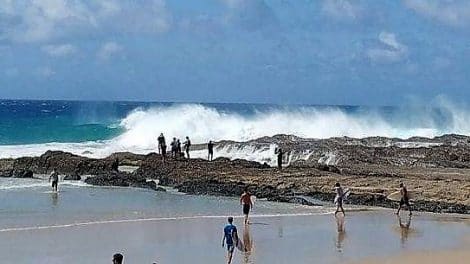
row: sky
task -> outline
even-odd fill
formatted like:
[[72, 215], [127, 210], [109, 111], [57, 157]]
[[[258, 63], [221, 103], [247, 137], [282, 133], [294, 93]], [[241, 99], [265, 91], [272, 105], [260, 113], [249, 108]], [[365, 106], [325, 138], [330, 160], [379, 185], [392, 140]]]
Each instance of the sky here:
[[399, 105], [413, 97], [425, 101], [441, 96], [460, 101], [470, 99], [470, 1], [436, 0], [294, 0], [26, 0], [0, 0], [0, 98], [29, 99], [114, 100], [197, 102], [230, 102], [296, 104]]

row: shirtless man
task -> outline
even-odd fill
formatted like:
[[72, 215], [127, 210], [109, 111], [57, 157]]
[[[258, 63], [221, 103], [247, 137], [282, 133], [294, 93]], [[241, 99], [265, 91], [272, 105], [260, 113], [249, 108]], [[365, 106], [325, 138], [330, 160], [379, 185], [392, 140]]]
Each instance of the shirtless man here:
[[245, 217], [245, 221], [244, 219], [245, 224], [248, 224], [248, 219], [249, 213], [253, 206], [252, 200], [251, 199], [251, 195], [248, 190], [248, 188], [245, 188], [243, 194], [242, 194], [240, 199], [240, 203], [243, 207], [243, 213]]
[[56, 171], [54, 168], [49, 178], [49, 181], [50, 183], [52, 179], [52, 188], [54, 192], [57, 192], [58, 191], [58, 187], [59, 175]]
[[337, 208], [335, 212], [335, 216], [338, 214], [336, 213], [342, 212], [345, 217], [345, 214], [343, 206], [344, 192], [343, 188], [341, 187], [340, 183], [336, 182], [335, 187], [336, 196], [334, 201], [337, 206]]
[[407, 189], [402, 182], [401, 184], [400, 182], [400, 190], [401, 198], [398, 210], [397, 210], [396, 214], [399, 215], [401, 208], [402, 210], [403, 205], [405, 205], [409, 211], [409, 215], [411, 216], [412, 215], [412, 211], [411, 206], [409, 202], [409, 198]]

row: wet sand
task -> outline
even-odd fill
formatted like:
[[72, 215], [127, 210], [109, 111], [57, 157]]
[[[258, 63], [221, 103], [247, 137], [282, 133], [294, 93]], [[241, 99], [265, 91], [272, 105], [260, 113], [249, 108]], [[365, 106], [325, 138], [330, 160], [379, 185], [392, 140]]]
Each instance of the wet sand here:
[[235, 252], [234, 263], [337, 263], [380, 260], [422, 252], [439, 252], [470, 247], [461, 243], [470, 237], [470, 221], [467, 217], [426, 214], [417, 213], [411, 220], [411, 224], [407, 227], [409, 219], [405, 213], [402, 218], [402, 228], [392, 210], [374, 209], [367, 211], [348, 212], [344, 224], [344, 232], [338, 232], [338, 226], [331, 207], [309, 207], [260, 201], [256, 202], [251, 225], [244, 227], [242, 218], [237, 215], [241, 210], [237, 198], [159, 193], [127, 188], [70, 187], [62, 187], [62, 191], [57, 197], [47, 192], [48, 188], [42, 187], [0, 192], [0, 249], [1, 263], [110, 263], [112, 254], [118, 252], [124, 253], [126, 263], [224, 263], [226, 252], [221, 246], [222, 232], [227, 215], [236, 215], [235, 223], [248, 248], [249, 253]]
[[[387, 259], [391, 256], [426, 250], [433, 251], [456, 248], [464, 238], [469, 236], [470, 227], [464, 221], [436, 221], [434, 216], [416, 216], [409, 231], [405, 234], [395, 223], [393, 214], [386, 212], [360, 212], [349, 214], [345, 222], [345, 232], [338, 232], [333, 215], [286, 216], [256, 217], [252, 219], [253, 224], [243, 227], [241, 218], [236, 218], [235, 223], [248, 248], [248, 253], [236, 252], [234, 263], [337, 263], [362, 260], [367, 261], [371, 258]], [[222, 230], [225, 223], [225, 216], [166, 218], [143, 220], [131, 220], [70, 225], [23, 229], [0, 229], [0, 253], [3, 263], [29, 263], [33, 260], [37, 263], [106, 263], [114, 252], [124, 253], [127, 263], [224, 263], [225, 251], [221, 246]], [[430, 256], [411, 255], [402, 258], [407, 261]], [[456, 255], [456, 260], [465, 255]]]
[[378, 258], [376, 259], [370, 259], [357, 262], [355, 264], [373, 264], [377, 263], [390, 264], [396, 263], [407, 264], [426, 263], [441, 264], [465, 264], [469, 263], [470, 256], [469, 248], [465, 249], [449, 251], [433, 251], [419, 252], [383, 259]]

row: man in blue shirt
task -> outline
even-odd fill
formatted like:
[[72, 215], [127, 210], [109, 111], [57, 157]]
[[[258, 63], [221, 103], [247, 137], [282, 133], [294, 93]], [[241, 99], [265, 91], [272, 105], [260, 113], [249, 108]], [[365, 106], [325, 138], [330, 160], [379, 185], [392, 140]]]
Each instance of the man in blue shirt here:
[[228, 223], [225, 227], [224, 230], [224, 234], [222, 242], [222, 247], [224, 247], [224, 241], [227, 246], [228, 254], [228, 264], [231, 264], [233, 253], [235, 247], [238, 243], [238, 240], [237, 229], [235, 225], [233, 225], [233, 217], [229, 217], [228, 219]]

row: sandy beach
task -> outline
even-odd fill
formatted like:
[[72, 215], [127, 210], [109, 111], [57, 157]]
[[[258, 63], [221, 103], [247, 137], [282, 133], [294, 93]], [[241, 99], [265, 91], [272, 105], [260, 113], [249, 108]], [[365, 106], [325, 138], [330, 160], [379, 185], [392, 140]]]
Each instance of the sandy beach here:
[[464, 249], [449, 251], [429, 251], [419, 252], [396, 256], [396, 257], [385, 258], [379, 259], [381, 258], [360, 261], [355, 263], [367, 264], [380, 263], [386, 264], [399, 263], [405, 264], [424, 263], [434, 263], [438, 264], [442, 263], [464, 264], [468, 263], [470, 257], [470, 253], [468, 249]]
[[[345, 232], [338, 232], [332, 206], [314, 207], [260, 201], [256, 203], [251, 225], [244, 227], [237, 198], [225, 197], [184, 195], [176, 193], [158, 193], [132, 188], [110, 188], [64, 185], [60, 194], [55, 198], [43, 187], [14, 189], [0, 193], [3, 202], [10, 200], [10, 205], [0, 211], [0, 253], [3, 263], [60, 263], [107, 263], [115, 252], [122, 252], [127, 263], [224, 263], [226, 250], [221, 247], [222, 230], [228, 215], [234, 215], [239, 231], [250, 250], [246, 253], [236, 251], [234, 263], [340, 263], [344, 262], [359, 263], [374, 263], [375, 259], [394, 259], [390, 257], [404, 255], [403, 259], [427, 256], [415, 255], [426, 251], [438, 252], [462, 248], [462, 242], [470, 236], [470, 220], [463, 216], [416, 213], [408, 229], [400, 228], [398, 220], [391, 210], [370, 208], [364, 212], [361, 208], [348, 212], [345, 223]], [[25, 203], [33, 197], [37, 197], [33, 204]], [[409, 221], [408, 217], [403, 215], [402, 221]], [[454, 257], [465, 256], [460, 253]]]

